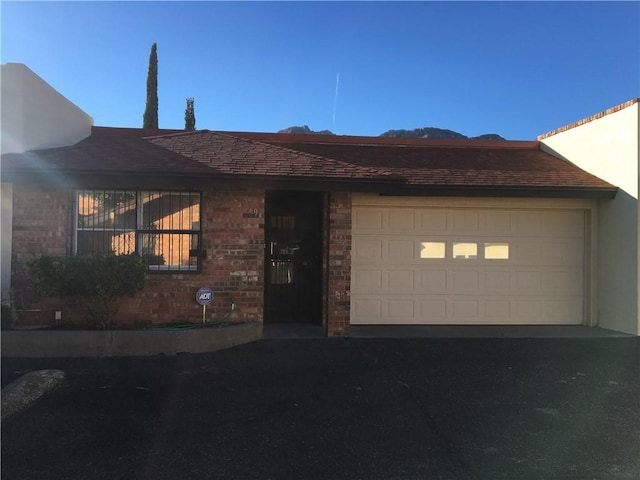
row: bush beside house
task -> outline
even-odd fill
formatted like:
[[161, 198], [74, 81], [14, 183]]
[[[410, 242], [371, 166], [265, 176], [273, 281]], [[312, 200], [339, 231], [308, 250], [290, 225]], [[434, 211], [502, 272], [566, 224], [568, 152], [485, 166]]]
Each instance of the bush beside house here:
[[143, 258], [135, 254], [125, 255], [102, 254], [89, 256], [62, 256], [42, 255], [31, 260], [28, 264], [29, 285], [33, 293], [39, 296], [67, 298], [78, 300], [86, 314], [86, 323], [88, 327], [103, 329], [111, 328], [118, 310], [120, 298], [126, 295], [132, 296], [138, 291], [144, 289], [146, 273], [146, 264]]

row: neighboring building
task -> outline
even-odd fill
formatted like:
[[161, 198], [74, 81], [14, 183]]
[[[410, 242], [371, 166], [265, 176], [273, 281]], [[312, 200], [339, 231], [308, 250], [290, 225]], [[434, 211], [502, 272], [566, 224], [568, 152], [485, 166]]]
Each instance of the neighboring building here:
[[[68, 100], [23, 64], [8, 63], [0, 66], [0, 122], [1, 128], [0, 153], [21, 153], [26, 151], [74, 144], [90, 135], [93, 119]], [[9, 301], [9, 290], [11, 270], [12, 194], [12, 186], [3, 182], [0, 188], [2, 210], [0, 215], [2, 220], [1, 245], [1, 271], [0, 286], [3, 303]]]
[[543, 150], [570, 161], [585, 170], [619, 187], [619, 191], [614, 200], [599, 201], [597, 223], [594, 227], [597, 240], [592, 247], [597, 253], [596, 296], [598, 315], [598, 325], [604, 328], [640, 335], [639, 297], [639, 257], [638, 182], [640, 155], [640, 103], [637, 98], [572, 124], [540, 136]]
[[[2, 154], [2, 181], [12, 186], [12, 287], [18, 308], [34, 307], [25, 284], [25, 263], [37, 253], [80, 254], [112, 250], [117, 253], [138, 252], [148, 260], [148, 285], [133, 298], [124, 298], [118, 321], [131, 324], [197, 321], [201, 311], [193, 296], [200, 286], [212, 287], [216, 295], [210, 314], [218, 319], [235, 303], [233, 321], [306, 322], [324, 325], [328, 335], [348, 335], [350, 324], [562, 324], [598, 326], [638, 334], [637, 322], [608, 320], [616, 312], [602, 311], [608, 295], [600, 291], [604, 213], [619, 201], [617, 182], [587, 172], [568, 154], [570, 162], [547, 152], [547, 141], [437, 140], [199, 131], [192, 132], [94, 127], [88, 136], [65, 146]], [[33, 319], [21, 318], [21, 322], [52, 323], [54, 307], [73, 317], [70, 305], [42, 308]]]
[[2, 135], [0, 143], [2, 153], [20, 153], [31, 150], [71, 145], [90, 135], [93, 119], [24, 65], [16, 63], [2, 64], [0, 72], [1, 83], [1, 115]]

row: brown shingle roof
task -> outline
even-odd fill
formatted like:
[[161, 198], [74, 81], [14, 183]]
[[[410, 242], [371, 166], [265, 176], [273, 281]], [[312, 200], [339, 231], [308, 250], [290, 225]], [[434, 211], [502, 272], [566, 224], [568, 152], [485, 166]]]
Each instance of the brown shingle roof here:
[[196, 131], [189, 134], [161, 136], [147, 139], [149, 142], [181, 155], [224, 174], [233, 175], [274, 176], [355, 179], [393, 179], [394, 175], [383, 167], [359, 166], [301, 151], [293, 151], [283, 146], [273, 145], [210, 131]]
[[474, 192], [534, 195], [538, 192], [562, 192], [577, 196], [611, 196], [615, 194], [615, 187], [568, 162], [541, 150], [539, 142], [431, 139], [411, 139], [230, 132], [128, 129], [94, 127], [91, 136], [73, 146], [2, 155], [2, 177], [13, 172], [24, 173], [62, 172], [77, 175], [143, 175], [149, 173], [166, 177], [247, 178], [260, 179], [281, 178], [320, 181], [369, 182], [390, 187], [385, 193], [433, 193]]
[[133, 173], [156, 172], [181, 174], [190, 173], [209, 173], [209, 169], [180, 155], [167, 150], [131, 133], [118, 135], [110, 129], [104, 130], [94, 127], [92, 135], [72, 146], [30, 151], [19, 154], [2, 154], [2, 172], [43, 171], [55, 171], [79, 173], [90, 173], [95, 175], [113, 173]]
[[208, 131], [176, 131], [141, 129], [118, 129], [94, 127], [91, 136], [72, 146], [31, 151], [19, 154], [2, 154], [2, 168], [3, 172], [55, 171], [98, 175], [119, 173], [126, 174], [185, 175], [291, 177], [328, 179], [377, 180], [403, 182], [384, 169], [351, 165], [299, 151], [292, 151], [282, 147]]
[[385, 169], [399, 177], [405, 178], [408, 186], [539, 188], [574, 189], [616, 189], [612, 185], [569, 162], [542, 151], [540, 142], [534, 141], [474, 140], [458, 139], [403, 139], [383, 137], [339, 137], [292, 134], [250, 134], [235, 133], [257, 140], [342, 161], [354, 165]]
[[385, 165], [388, 170], [406, 179], [409, 184], [418, 185], [492, 186], [561, 187], [604, 187], [610, 185], [565, 161], [559, 159], [538, 149], [525, 149], [461, 148], [440, 147], [434, 148], [409, 146], [399, 147], [375, 145], [376, 146], [297, 144], [285, 144], [288, 148], [305, 151], [323, 156], [340, 159], [351, 164], [371, 167]]

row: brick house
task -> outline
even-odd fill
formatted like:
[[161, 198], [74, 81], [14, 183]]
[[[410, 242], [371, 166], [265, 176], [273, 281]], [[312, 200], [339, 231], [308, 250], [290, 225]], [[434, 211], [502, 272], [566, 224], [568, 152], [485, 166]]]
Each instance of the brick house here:
[[[33, 308], [24, 279], [25, 263], [34, 255], [45, 253], [71, 255], [107, 251], [142, 254], [149, 268], [145, 290], [122, 302], [118, 321], [124, 325], [196, 321], [201, 311], [193, 296], [200, 286], [211, 287], [216, 295], [208, 314], [214, 319], [228, 313], [233, 303], [232, 321], [305, 322], [323, 325], [328, 336], [348, 335], [350, 325], [389, 324], [567, 324], [599, 326], [637, 334], [637, 316], [617, 324], [601, 311], [599, 252], [601, 212], [617, 200], [618, 187], [556, 155], [544, 141], [505, 141], [406, 139], [233, 132], [156, 130], [88, 126], [84, 135], [62, 144], [2, 148], [3, 226], [11, 232], [10, 240], [3, 239], [3, 263], [10, 251], [10, 285], [19, 309]], [[53, 309], [74, 316], [68, 304], [40, 308], [30, 321], [43, 324], [54, 322]]]

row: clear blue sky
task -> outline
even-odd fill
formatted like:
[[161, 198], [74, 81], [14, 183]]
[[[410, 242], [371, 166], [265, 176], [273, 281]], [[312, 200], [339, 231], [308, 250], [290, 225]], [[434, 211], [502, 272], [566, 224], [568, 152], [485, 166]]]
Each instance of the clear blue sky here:
[[194, 97], [198, 129], [256, 131], [273, 132], [290, 126], [307, 124], [313, 130], [327, 129], [345, 135], [378, 135], [386, 130], [432, 126], [451, 129], [469, 136], [495, 132], [509, 139], [528, 139], [640, 96], [640, 2], [631, 2], [215, 2], [1, 2], [1, 61], [24, 63], [103, 126], [141, 127], [145, 104], [148, 61], [151, 44], [158, 43], [159, 73], [159, 123], [162, 128], [184, 128], [185, 98]]

